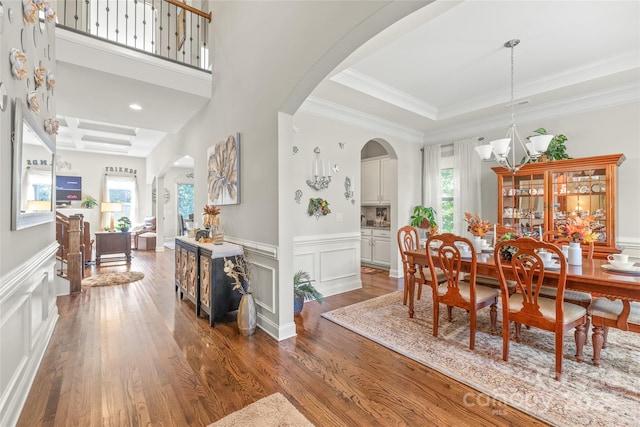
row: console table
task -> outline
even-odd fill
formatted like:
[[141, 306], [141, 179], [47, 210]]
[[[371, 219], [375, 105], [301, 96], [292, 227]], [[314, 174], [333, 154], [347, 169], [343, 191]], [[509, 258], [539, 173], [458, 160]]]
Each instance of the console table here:
[[221, 317], [227, 312], [237, 310], [242, 296], [237, 290], [233, 290], [234, 281], [224, 273], [224, 257], [234, 258], [244, 254], [241, 246], [226, 242], [221, 245], [214, 245], [210, 243], [199, 243], [193, 238], [182, 236], [175, 239], [175, 290], [179, 292], [180, 299], [187, 297], [195, 306], [196, 317], [203, 313], [209, 315], [209, 323], [212, 328], [215, 324], [215, 319]]
[[125, 257], [128, 264], [131, 260], [131, 236], [130, 232], [95, 232], [96, 252], [96, 265], [100, 264], [102, 260], [102, 255], [117, 254], [123, 254]]

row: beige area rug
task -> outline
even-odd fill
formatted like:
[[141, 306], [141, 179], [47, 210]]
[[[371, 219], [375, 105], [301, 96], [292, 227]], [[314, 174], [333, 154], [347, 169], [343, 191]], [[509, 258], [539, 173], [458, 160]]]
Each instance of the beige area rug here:
[[209, 425], [208, 427], [236, 427], [240, 426], [265, 427], [313, 427], [313, 423], [309, 422], [281, 393], [276, 393], [259, 400]]
[[[402, 304], [402, 290], [387, 295], [324, 313], [323, 317], [444, 374], [473, 388], [479, 392], [464, 396], [466, 405], [490, 405], [497, 400], [522, 410], [545, 422], [560, 426], [619, 426], [640, 425], [640, 334], [610, 329], [607, 349], [602, 350], [602, 366], [597, 368], [591, 364], [592, 351], [590, 332], [585, 350], [585, 363], [577, 363], [574, 358], [575, 344], [572, 331], [565, 338], [562, 381], [554, 380], [555, 363], [554, 334], [533, 328], [523, 330], [523, 341], [519, 344], [511, 340], [509, 362], [502, 361], [502, 337], [489, 335], [489, 309], [484, 309], [478, 312], [475, 350], [469, 350], [468, 314], [460, 309], [454, 309], [452, 323], [447, 322], [445, 306], [440, 311], [440, 330], [437, 338], [432, 335], [432, 299], [424, 296], [417, 302], [414, 319], [408, 318], [408, 308]], [[500, 402], [501, 410], [510, 410], [507, 406]], [[499, 316], [498, 327], [503, 327]]]
[[143, 273], [134, 271], [130, 272], [121, 272], [105, 273], [93, 275], [82, 280], [81, 285], [87, 287], [110, 286], [124, 284], [140, 280], [145, 277]]

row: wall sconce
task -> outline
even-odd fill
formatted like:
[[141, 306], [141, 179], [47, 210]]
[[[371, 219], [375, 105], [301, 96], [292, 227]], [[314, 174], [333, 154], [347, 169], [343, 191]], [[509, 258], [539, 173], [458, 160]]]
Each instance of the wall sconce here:
[[115, 231], [114, 222], [114, 217], [113, 212], [123, 212], [123, 207], [122, 203], [118, 202], [101, 202], [101, 212], [110, 213], [110, 230], [111, 232]]
[[345, 178], [345, 193], [344, 193], [346, 200], [350, 200], [354, 198], [353, 183], [350, 177], [348, 176], [346, 177]]
[[327, 189], [331, 181], [331, 165], [330, 161], [326, 161], [326, 166], [324, 161], [320, 159], [320, 151], [319, 147], [315, 147], [314, 152], [317, 155], [312, 164], [312, 179], [307, 180], [307, 184], [311, 187], [317, 190]]

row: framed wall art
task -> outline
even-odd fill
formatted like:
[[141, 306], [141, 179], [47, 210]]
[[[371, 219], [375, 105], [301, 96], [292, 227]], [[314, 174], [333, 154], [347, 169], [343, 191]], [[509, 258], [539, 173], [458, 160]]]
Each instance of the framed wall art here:
[[240, 133], [234, 135], [230, 135], [224, 140], [220, 141], [207, 150], [208, 168], [208, 203], [216, 205], [231, 205], [240, 203]]

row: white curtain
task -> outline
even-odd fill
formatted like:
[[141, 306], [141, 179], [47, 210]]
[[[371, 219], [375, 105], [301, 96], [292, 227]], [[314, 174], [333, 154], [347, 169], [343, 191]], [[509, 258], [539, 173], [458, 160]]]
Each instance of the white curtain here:
[[482, 162], [477, 155], [474, 148], [479, 144], [477, 137], [467, 139], [454, 142], [454, 210], [453, 233], [462, 236], [469, 237], [464, 219], [464, 213], [468, 212], [474, 215], [477, 213], [482, 217], [481, 206], [481, 187], [480, 183]]
[[441, 167], [440, 163], [441, 155], [441, 145], [426, 145], [423, 150], [423, 185], [422, 204], [426, 207], [432, 207], [436, 212], [438, 225], [442, 226], [442, 220], [441, 216], [442, 211], [441, 180]]

